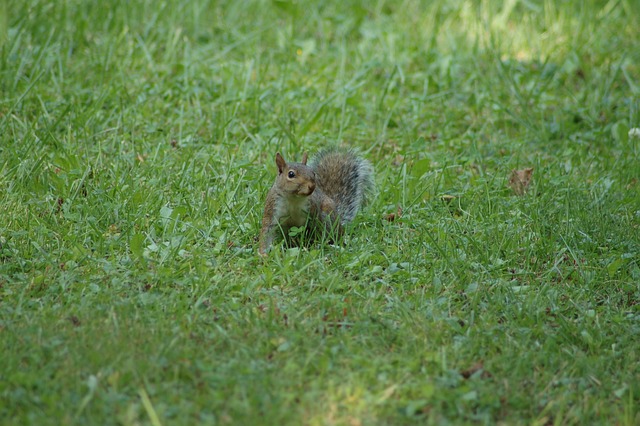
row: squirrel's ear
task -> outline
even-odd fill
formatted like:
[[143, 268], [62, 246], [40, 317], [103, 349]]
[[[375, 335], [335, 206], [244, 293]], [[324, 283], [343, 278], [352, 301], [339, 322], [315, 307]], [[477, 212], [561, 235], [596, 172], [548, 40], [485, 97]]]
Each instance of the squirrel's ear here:
[[305, 165], [307, 164], [307, 160], [308, 156], [307, 152], [304, 152], [303, 155], [301, 163]]
[[284, 159], [280, 153], [278, 152], [276, 155], [276, 162], [279, 172], [279, 174], [283, 173], [284, 170], [286, 166], [286, 163]]

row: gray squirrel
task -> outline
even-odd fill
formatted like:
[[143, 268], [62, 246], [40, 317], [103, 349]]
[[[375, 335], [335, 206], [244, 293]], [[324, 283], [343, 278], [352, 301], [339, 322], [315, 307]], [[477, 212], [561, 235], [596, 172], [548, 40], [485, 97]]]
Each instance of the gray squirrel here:
[[302, 162], [287, 163], [280, 153], [276, 153], [275, 160], [278, 170], [278, 174], [266, 197], [260, 237], [259, 252], [260, 256], [266, 256], [277, 234], [283, 231], [286, 236], [291, 227], [306, 226], [312, 236], [316, 232], [327, 232], [340, 237], [343, 233], [343, 226], [352, 221], [360, 208], [364, 205], [374, 186], [374, 175], [371, 163], [350, 150], [327, 149], [318, 153], [307, 166], [307, 152], [303, 154]]

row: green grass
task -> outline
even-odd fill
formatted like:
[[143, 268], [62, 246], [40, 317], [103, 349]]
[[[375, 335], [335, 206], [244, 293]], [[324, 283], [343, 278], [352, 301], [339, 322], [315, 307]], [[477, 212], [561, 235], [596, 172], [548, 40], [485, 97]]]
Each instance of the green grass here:
[[[640, 139], [628, 136], [629, 128], [640, 127], [640, 5], [634, 1], [295, 1], [0, 1], [0, 424], [415, 424], [639, 424], [640, 413]], [[275, 151], [292, 158], [330, 144], [357, 147], [376, 167], [377, 198], [358, 216], [341, 248], [317, 244], [303, 250], [275, 247], [267, 261], [256, 255], [263, 200], [275, 176]], [[507, 187], [511, 169], [535, 167], [530, 192], [519, 198]], [[383, 218], [401, 206], [402, 217], [392, 223]]]

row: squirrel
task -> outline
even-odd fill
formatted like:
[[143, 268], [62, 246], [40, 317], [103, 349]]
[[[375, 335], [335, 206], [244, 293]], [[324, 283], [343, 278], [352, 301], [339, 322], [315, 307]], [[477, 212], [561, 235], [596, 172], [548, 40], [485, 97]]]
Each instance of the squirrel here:
[[306, 226], [306, 235], [312, 238], [323, 232], [330, 236], [342, 236], [344, 231], [343, 226], [352, 221], [360, 208], [364, 205], [374, 186], [374, 172], [370, 162], [358, 156], [354, 151], [348, 150], [327, 149], [318, 153], [307, 166], [307, 152], [303, 154], [302, 161], [287, 163], [280, 153], [276, 153], [275, 160], [278, 170], [278, 174], [266, 197], [260, 237], [259, 252], [260, 256], [266, 256], [278, 231], [282, 231], [286, 239], [290, 227]]

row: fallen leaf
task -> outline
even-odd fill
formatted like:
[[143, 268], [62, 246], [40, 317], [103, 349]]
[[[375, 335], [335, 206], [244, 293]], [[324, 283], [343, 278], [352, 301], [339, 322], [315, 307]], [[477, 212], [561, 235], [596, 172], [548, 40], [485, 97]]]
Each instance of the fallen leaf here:
[[77, 316], [73, 315], [71, 315], [68, 319], [73, 325], [73, 326], [77, 327], [81, 325], [81, 321], [79, 320]]
[[385, 216], [385, 220], [392, 222], [402, 217], [402, 209], [399, 205], [396, 213], [391, 213]]
[[528, 187], [530, 183], [534, 168], [526, 168], [521, 170], [512, 169], [511, 175], [509, 181], [509, 185], [516, 195], [524, 195], [527, 191]]
[[479, 371], [482, 371], [480, 377], [484, 378], [491, 377], [490, 373], [484, 370], [484, 365], [482, 360], [480, 360], [470, 367], [464, 370], [460, 371], [461, 376], [466, 379], [470, 378], [472, 375]]

